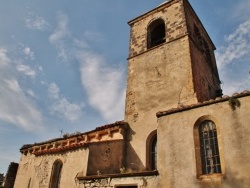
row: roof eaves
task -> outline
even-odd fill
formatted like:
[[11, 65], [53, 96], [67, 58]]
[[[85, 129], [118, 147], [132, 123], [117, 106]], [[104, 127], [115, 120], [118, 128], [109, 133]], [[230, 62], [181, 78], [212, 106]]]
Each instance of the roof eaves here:
[[[221, 97], [217, 97], [216, 99], [210, 99], [209, 101], [205, 101], [201, 103], [194, 104], [188, 105], [180, 106], [176, 108], [172, 108], [168, 110], [164, 111], [160, 111], [156, 113], [156, 115], [158, 118], [162, 116], [168, 115], [180, 112], [185, 111], [196, 108], [213, 104], [222, 102], [227, 101], [230, 97], [226, 95], [225, 95]], [[246, 96], [250, 96], [250, 91], [246, 90], [240, 93], [234, 93], [232, 96], [232, 97], [237, 98], [245, 97]]]

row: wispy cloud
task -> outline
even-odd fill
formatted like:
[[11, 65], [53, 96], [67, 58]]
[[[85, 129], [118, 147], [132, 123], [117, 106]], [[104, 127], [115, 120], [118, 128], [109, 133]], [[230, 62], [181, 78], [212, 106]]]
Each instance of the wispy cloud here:
[[18, 44], [21, 46], [22, 50], [22, 54], [24, 54], [25, 58], [25, 59], [30, 60], [35, 60], [35, 54], [34, 53], [28, 45], [21, 43]]
[[[58, 25], [53, 34], [49, 38], [50, 42], [55, 45], [58, 51], [58, 58], [66, 62], [73, 59], [79, 62], [82, 86], [86, 91], [88, 95], [88, 103], [101, 114], [102, 117], [108, 121], [115, 121], [124, 118], [125, 90], [125, 71], [120, 67], [113, 67], [105, 62], [104, 58], [97, 54], [93, 52], [88, 44], [89, 41], [94, 42], [100, 42], [104, 40], [104, 38], [100, 33], [96, 32], [89, 31], [85, 31], [83, 35], [84, 40], [75, 38], [71, 36], [68, 26], [69, 21], [67, 16], [62, 13], [58, 13]], [[51, 110], [66, 117], [65, 111], [68, 102], [65, 98], [59, 95], [59, 88], [55, 85], [51, 85], [50, 90], [50, 94], [54, 96], [55, 101], [57, 101]], [[76, 107], [77, 111], [81, 109]], [[70, 120], [70, 117], [66, 118]]]
[[23, 50], [23, 51], [27, 58], [32, 59], [30, 60], [34, 60], [34, 51], [33, 53], [29, 47], [25, 47]]
[[88, 94], [89, 104], [98, 111], [105, 119], [109, 121], [113, 121], [124, 118], [124, 109], [125, 93], [124, 80], [125, 72], [122, 68], [118, 67], [117, 68], [113, 67], [107, 65], [102, 57], [96, 54], [92, 53], [80, 52], [77, 57], [78, 61], [80, 62], [80, 66], [81, 78], [82, 84]]
[[23, 92], [22, 91], [17, 80], [14, 79], [10, 80], [5, 79], [4, 81], [6, 84], [7, 88], [8, 88], [14, 92], [19, 93]]
[[216, 52], [217, 57], [217, 61], [219, 68], [222, 68], [228, 64], [230, 64], [241, 58], [245, 57], [250, 55], [250, 20], [248, 20], [241, 24], [240, 24], [238, 28], [231, 34], [225, 37], [225, 46], [223, 46], [219, 47], [217, 53]]
[[34, 98], [36, 97], [35, 93], [32, 91], [34, 90], [28, 89], [27, 88], [26, 92], [28, 95]]
[[[250, 1], [248, 0], [240, 0], [242, 1], [237, 1], [235, 4], [234, 2], [235, 6], [233, 6], [233, 11], [231, 12], [232, 17], [242, 21], [243, 20], [249, 19], [249, 13], [250, 5]], [[232, 19], [231, 17], [230, 19]]]
[[26, 27], [30, 28], [30, 29], [42, 31], [46, 30], [49, 26], [49, 24], [44, 18], [40, 16], [34, 15], [34, 13], [30, 13], [30, 16], [29, 17], [25, 19], [25, 23]]
[[226, 89], [224, 91], [225, 94], [231, 95], [236, 92], [241, 92], [245, 90], [250, 90], [250, 78], [249, 74], [248, 76], [246, 75], [245, 79], [239, 80], [233, 80], [227, 77], [225, 77], [226, 81], [225, 86], [226, 84]]
[[13, 64], [11, 60], [7, 55], [7, 50], [0, 48], [0, 104], [1, 108], [0, 109], [0, 119], [5, 122], [12, 124], [30, 131], [40, 129], [42, 126], [42, 115], [34, 103], [26, 96], [17, 79], [13, 69]]
[[67, 15], [66, 15], [61, 12], [59, 12], [57, 18], [58, 21], [57, 26], [53, 33], [49, 36], [49, 41], [57, 48], [58, 52], [58, 57], [59, 59], [67, 62], [71, 57], [70, 48], [65, 44], [66, 40], [70, 37], [70, 32], [68, 28], [68, 19]]
[[70, 103], [65, 97], [60, 94], [60, 90], [56, 83], [51, 83], [48, 88], [48, 92], [50, 97], [52, 100], [52, 104], [49, 108], [52, 114], [55, 114], [66, 119], [70, 121], [74, 121], [79, 119], [82, 116], [83, 112], [83, 104]]
[[27, 65], [20, 64], [16, 66], [16, 70], [23, 73], [24, 74], [33, 78], [36, 76], [36, 71], [31, 68]]
[[59, 99], [59, 94], [60, 90], [58, 86], [57, 87], [56, 83], [51, 83], [48, 88], [48, 91], [50, 98], [55, 99]]
[[[231, 94], [234, 92], [238, 91], [238, 92], [250, 87], [249, 76], [248, 71], [245, 71], [250, 69], [249, 65], [250, 55], [250, 20], [247, 20], [239, 25], [235, 31], [229, 35], [225, 36], [224, 45], [219, 47], [216, 53], [218, 67], [221, 73], [221, 78], [225, 85], [225, 93]], [[237, 77], [232, 75], [236, 74], [240, 75]], [[233, 68], [233, 72], [229, 70]], [[245, 76], [240, 74], [245, 73]]]
[[70, 35], [70, 33], [68, 29], [68, 19], [67, 15], [66, 15], [61, 12], [59, 12], [57, 17], [58, 21], [58, 23], [57, 27], [52, 35], [50, 35], [49, 39], [53, 44], [53, 42], [57, 43], [55, 42], [60, 42], [62, 40], [66, 37]]
[[104, 36], [100, 33], [99, 32], [95, 32], [85, 31], [83, 34], [84, 38], [85, 38], [90, 41], [95, 41], [99, 42], [100, 41], [104, 41], [105, 40]]

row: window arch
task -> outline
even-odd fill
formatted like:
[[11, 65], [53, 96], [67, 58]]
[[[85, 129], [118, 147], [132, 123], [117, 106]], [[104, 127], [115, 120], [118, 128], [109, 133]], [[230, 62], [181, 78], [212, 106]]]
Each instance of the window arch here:
[[148, 27], [147, 32], [147, 47], [148, 49], [163, 43], [166, 41], [166, 37], [165, 24], [163, 20], [161, 19], [156, 19], [158, 20], [154, 20]]
[[63, 164], [61, 160], [56, 160], [53, 165], [51, 174], [50, 185], [49, 187], [52, 188], [59, 188], [60, 186], [61, 172]]
[[211, 61], [211, 54], [210, 49], [208, 44], [201, 34], [200, 30], [199, 29], [195, 24], [194, 27], [194, 31], [196, 38], [197, 38], [199, 47], [202, 53], [205, 53], [205, 55], [208, 61]]
[[205, 175], [218, 173], [222, 173], [220, 156], [218, 138], [218, 133], [216, 125], [212, 120], [205, 119], [201, 118], [201, 120], [197, 121], [194, 132], [196, 134], [194, 135], [195, 141], [196, 154], [197, 168], [197, 172], [198, 176], [201, 175]]
[[147, 156], [146, 154], [147, 158], [147, 169], [150, 170], [157, 170], [157, 134], [156, 130], [154, 131], [148, 136], [147, 141]]

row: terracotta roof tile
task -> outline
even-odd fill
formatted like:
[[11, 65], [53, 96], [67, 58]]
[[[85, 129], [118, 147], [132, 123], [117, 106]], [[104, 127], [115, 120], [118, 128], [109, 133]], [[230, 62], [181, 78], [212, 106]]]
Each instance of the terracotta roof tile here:
[[42, 142], [31, 144], [26, 144], [21, 147], [20, 150], [31, 148], [31, 147], [45, 144], [57, 141], [59, 141], [71, 138], [72, 137], [76, 137], [82, 135], [91, 133], [96, 132], [110, 128], [118, 126], [124, 127], [122, 128], [126, 129], [128, 124], [128, 123], [124, 121], [116, 121], [115, 123], [103, 125], [104, 126], [96, 127], [95, 129], [88, 132], [85, 132], [73, 135], [66, 138], [57, 138], [49, 140]]

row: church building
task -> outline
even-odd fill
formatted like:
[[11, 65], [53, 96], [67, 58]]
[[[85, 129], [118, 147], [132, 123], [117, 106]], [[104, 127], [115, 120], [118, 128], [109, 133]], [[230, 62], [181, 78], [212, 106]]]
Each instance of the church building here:
[[250, 187], [250, 149], [250, 114], [250, 90], [237, 93], [230, 97], [223, 95], [214, 53], [215, 47], [212, 41], [188, 0], [170, 0], [128, 22], [130, 29], [130, 39], [128, 59], [128, 68], [125, 113], [124, 120], [101, 126], [91, 131], [67, 136], [33, 144], [24, 145], [20, 150], [21, 156], [14, 188], [169, 188], [202, 188], [211, 187], [215, 188]]

